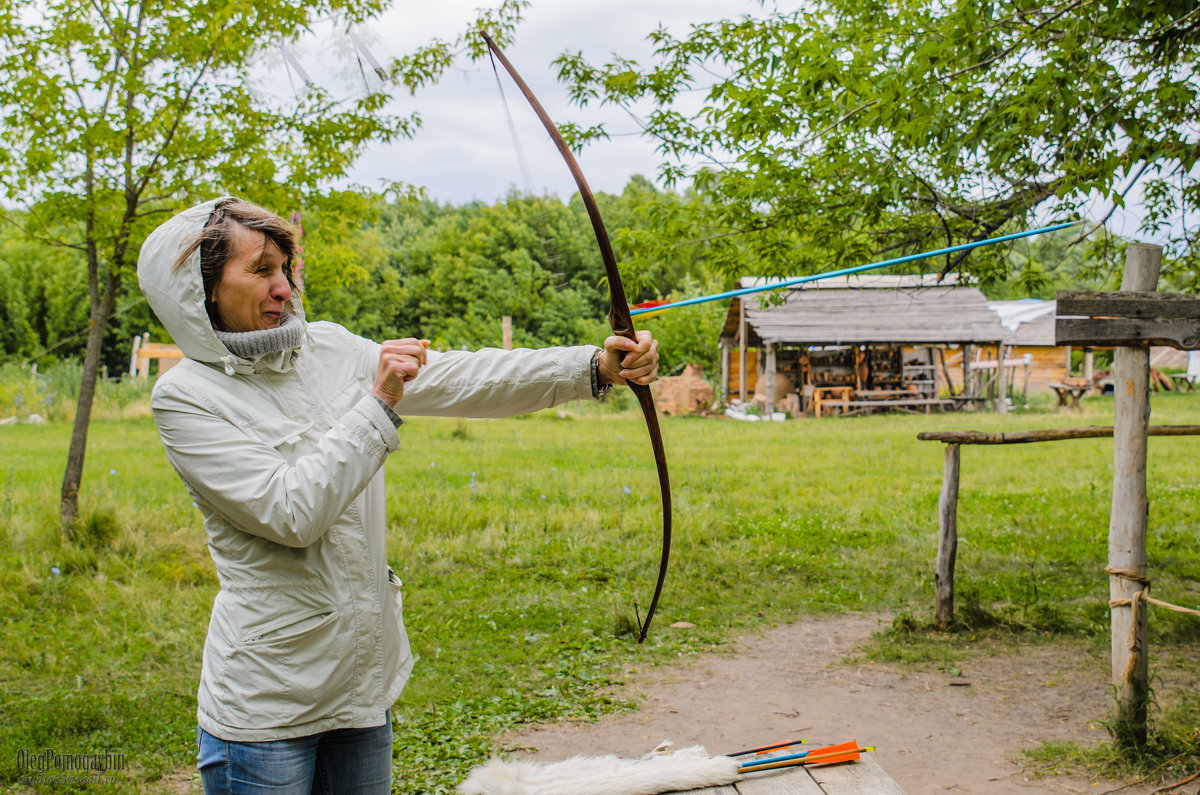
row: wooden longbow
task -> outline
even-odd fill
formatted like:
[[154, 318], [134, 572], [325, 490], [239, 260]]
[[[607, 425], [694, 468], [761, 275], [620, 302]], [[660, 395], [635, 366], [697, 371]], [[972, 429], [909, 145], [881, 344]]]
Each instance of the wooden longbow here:
[[[635, 331], [621, 277], [601, 214], [579, 164], [554, 123], [524, 80], [487, 32], [480, 30], [481, 35], [495, 58], [500, 62], [522, 92], [550, 136], [564, 160], [577, 186], [592, 224], [606, 273], [610, 295], [609, 323], [614, 333], [636, 342]], [[639, 618], [638, 644], [645, 640], [662, 592], [668, 568], [671, 539], [671, 502], [669, 478], [664, 447], [652, 393], [649, 386], [627, 383], [637, 398], [647, 425], [658, 473], [662, 506], [662, 543], [659, 571], [653, 596], [644, 621]]]

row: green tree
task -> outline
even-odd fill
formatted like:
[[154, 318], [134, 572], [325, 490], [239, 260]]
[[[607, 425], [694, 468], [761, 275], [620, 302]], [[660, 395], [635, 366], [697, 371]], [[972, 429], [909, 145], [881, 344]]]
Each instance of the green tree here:
[[[106, 330], [143, 237], [169, 214], [199, 199], [230, 191], [283, 210], [319, 201], [322, 187], [343, 175], [367, 144], [410, 135], [418, 118], [396, 115], [385, 109], [392, 92], [402, 87], [412, 91], [439, 77], [466, 40], [437, 41], [380, 69], [381, 87], [343, 99], [309, 81], [296, 96], [278, 100], [258, 89], [254, 75], [262, 52], [295, 42], [319, 21], [332, 21], [339, 29], [369, 21], [385, 7], [382, 0], [77, 0], [0, 0], [0, 196], [24, 212], [5, 216], [31, 238], [78, 252], [86, 262], [89, 318], [81, 388], [61, 494], [63, 524], [75, 520], [90, 415]], [[485, 13], [483, 22], [500, 34], [511, 31], [524, 0], [506, 0], [497, 10]]]
[[[662, 175], [671, 185], [689, 179], [705, 200], [694, 205], [722, 267], [739, 271], [748, 252], [761, 272], [779, 275], [866, 261], [883, 252], [899, 254], [980, 239], [1051, 214], [1068, 217], [1097, 194], [1118, 207], [1135, 184], [1145, 189], [1146, 231], [1168, 236], [1177, 259], [1196, 261], [1195, 228], [1182, 222], [1200, 206], [1197, 172], [1200, 83], [1196, 74], [1200, 20], [1192, 0], [1110, 0], [1106, 2], [1003, 0], [891, 0], [817, 0], [798, 11], [720, 20], [692, 27], [682, 38], [661, 29], [650, 34], [656, 52], [649, 66], [618, 57], [599, 67], [572, 53], [558, 59], [559, 73], [578, 103], [650, 104], [644, 127], [663, 155]], [[969, 254], [970, 269], [1003, 281], [1008, 263], [1003, 252], [988, 248]], [[606, 133], [603, 126], [575, 132], [576, 144]], [[939, 263], [946, 272], [969, 260], [961, 253]]]
[[[501, 317], [511, 316], [515, 346], [530, 346], [595, 342], [602, 333], [606, 304], [598, 255], [582, 208], [568, 207], [554, 198], [522, 198], [514, 195], [493, 206], [474, 203], [454, 208], [427, 201], [396, 202], [385, 209], [378, 224], [379, 243], [386, 253], [386, 265], [373, 271], [357, 284], [342, 286], [340, 298], [328, 293], [312, 294], [313, 305], [323, 312], [331, 299], [359, 305], [361, 317], [375, 318], [394, 333], [423, 335], [444, 348], [498, 346], [501, 342]], [[386, 290], [389, 301], [381, 305], [373, 293]]]

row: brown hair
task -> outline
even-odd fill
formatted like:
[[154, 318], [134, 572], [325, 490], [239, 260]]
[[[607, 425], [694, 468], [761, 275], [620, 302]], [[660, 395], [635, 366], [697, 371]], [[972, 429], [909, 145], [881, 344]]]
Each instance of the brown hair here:
[[205, 226], [197, 237], [181, 254], [173, 267], [177, 273], [198, 249], [200, 254], [200, 269], [205, 297], [205, 307], [213, 326], [217, 328], [216, 315], [210, 299], [220, 282], [226, 264], [232, 255], [232, 229], [235, 224], [250, 230], [261, 231], [285, 256], [284, 272], [292, 291], [298, 293], [299, 289], [293, 274], [293, 263], [299, 248], [294, 230], [281, 218], [263, 207], [241, 199], [230, 198], [219, 201], [215, 206]]

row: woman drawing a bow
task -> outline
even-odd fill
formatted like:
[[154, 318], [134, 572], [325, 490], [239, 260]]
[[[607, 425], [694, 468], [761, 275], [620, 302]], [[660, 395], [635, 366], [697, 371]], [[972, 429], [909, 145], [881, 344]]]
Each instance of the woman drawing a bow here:
[[389, 711], [414, 667], [402, 619], [401, 581], [386, 562], [384, 461], [401, 446], [403, 415], [506, 417], [603, 394], [615, 384], [649, 384], [658, 374], [657, 342], [644, 330], [633, 340], [611, 335], [600, 349], [592, 346], [443, 353], [427, 350], [428, 341], [409, 338], [376, 343], [328, 321], [306, 322], [291, 270], [298, 244], [290, 227], [273, 213], [246, 201], [223, 197], [185, 210], [152, 232], [140, 252], [138, 279], [153, 309], [187, 358], [158, 379], [151, 403], [166, 453], [203, 515], [220, 583], [205, 644], [198, 698], [199, 764], [206, 793], [388, 793], [391, 781], [392, 744]]

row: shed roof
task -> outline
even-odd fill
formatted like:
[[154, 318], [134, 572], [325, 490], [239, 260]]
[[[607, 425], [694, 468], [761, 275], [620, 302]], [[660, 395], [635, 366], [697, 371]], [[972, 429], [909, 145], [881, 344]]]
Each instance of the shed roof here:
[[789, 345], [828, 345], [873, 343], [927, 345], [995, 342], [1006, 338], [1009, 332], [1001, 326], [998, 315], [988, 308], [986, 299], [976, 287], [931, 286], [920, 277], [913, 277], [908, 286], [897, 287], [885, 282], [870, 286], [793, 290], [782, 304], [766, 307], [758, 294], [732, 299], [721, 335], [722, 340], [736, 340], [741, 302], [745, 300], [745, 309], [752, 346], [766, 342]]

